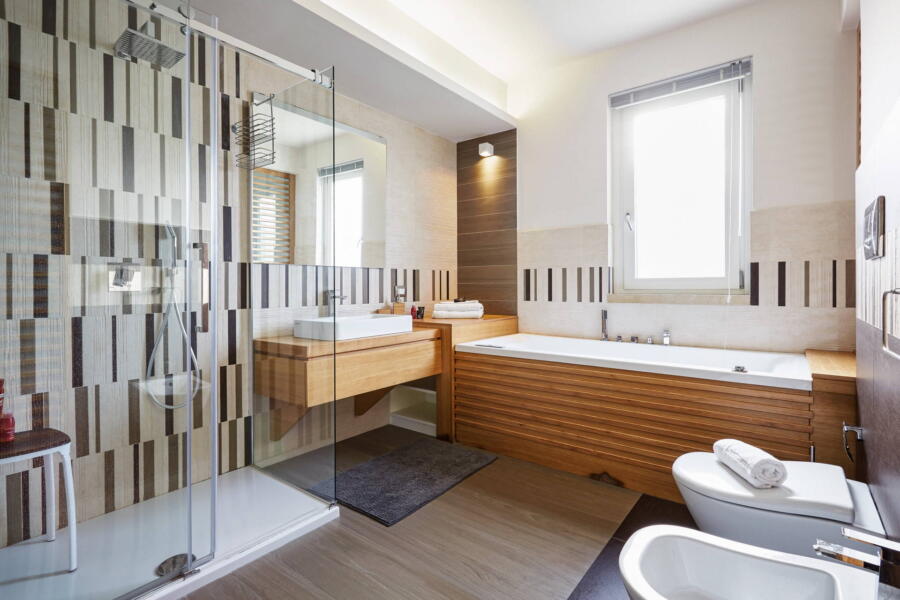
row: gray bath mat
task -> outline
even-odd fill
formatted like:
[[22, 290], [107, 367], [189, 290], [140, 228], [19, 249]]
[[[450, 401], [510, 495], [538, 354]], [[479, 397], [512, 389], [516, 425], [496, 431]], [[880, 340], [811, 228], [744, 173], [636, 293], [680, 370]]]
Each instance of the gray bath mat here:
[[496, 455], [433, 439], [423, 439], [368, 461], [337, 475], [336, 479], [319, 483], [310, 491], [327, 496], [332, 489], [336, 489], [337, 500], [342, 504], [366, 515], [387, 526], [395, 524], [442, 494], [466, 478], [496, 460]]

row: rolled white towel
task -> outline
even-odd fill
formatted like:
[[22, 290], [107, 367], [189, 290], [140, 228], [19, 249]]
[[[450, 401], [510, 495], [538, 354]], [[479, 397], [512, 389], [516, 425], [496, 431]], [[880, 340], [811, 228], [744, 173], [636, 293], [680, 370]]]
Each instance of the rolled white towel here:
[[471, 301], [457, 302], [439, 302], [434, 305], [434, 310], [443, 312], [446, 311], [464, 311], [483, 310], [483, 305], [476, 300]]
[[735, 439], [723, 439], [716, 441], [713, 447], [716, 458], [756, 488], [769, 488], [781, 485], [787, 477], [787, 470], [785, 464], [770, 454], [759, 448]]
[[434, 310], [431, 318], [443, 319], [458, 318], [464, 318], [477, 319], [483, 317], [484, 311], [482, 310], [456, 311], [442, 311]]

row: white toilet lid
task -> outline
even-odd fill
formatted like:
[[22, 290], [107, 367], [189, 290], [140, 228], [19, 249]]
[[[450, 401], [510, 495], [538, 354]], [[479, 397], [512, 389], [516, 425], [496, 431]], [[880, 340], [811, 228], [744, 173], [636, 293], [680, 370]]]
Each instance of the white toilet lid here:
[[724, 501], [765, 510], [816, 517], [852, 524], [854, 517], [854, 507], [845, 475], [841, 467], [822, 463], [791, 461], [783, 461], [787, 468], [787, 478], [780, 487], [757, 489], [716, 459], [714, 453], [694, 452], [680, 456], [673, 464], [673, 474], [678, 483], [700, 494]]

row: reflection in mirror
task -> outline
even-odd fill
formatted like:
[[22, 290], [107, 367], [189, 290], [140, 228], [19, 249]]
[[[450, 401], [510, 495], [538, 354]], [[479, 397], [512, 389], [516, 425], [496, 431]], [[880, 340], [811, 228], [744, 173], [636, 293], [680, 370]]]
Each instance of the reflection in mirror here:
[[[332, 128], [330, 120], [294, 106], [274, 101], [273, 112], [275, 123], [275, 162], [266, 168], [253, 170], [252, 195], [252, 249], [254, 262], [330, 265], [352, 267], [383, 267], [385, 263], [385, 189], [386, 147], [382, 138], [338, 123]], [[334, 135], [334, 153], [332, 157], [332, 135]]]

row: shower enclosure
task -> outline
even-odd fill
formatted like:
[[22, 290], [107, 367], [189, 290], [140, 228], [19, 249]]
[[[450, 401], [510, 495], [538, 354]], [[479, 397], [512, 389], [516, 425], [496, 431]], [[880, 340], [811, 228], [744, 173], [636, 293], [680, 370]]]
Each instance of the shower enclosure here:
[[[140, 595], [233, 552], [239, 552], [330, 505], [272, 480], [253, 467], [254, 429], [250, 319], [251, 243], [243, 231], [253, 216], [248, 191], [255, 162], [246, 158], [265, 143], [266, 132], [253, 127], [254, 94], [266, 97], [305, 85], [314, 87], [331, 119], [329, 79], [261, 54], [217, 32], [215, 18], [177, 2], [129, 2], [125, 0], [0, 0], [0, 204], [4, 218], [0, 222], [0, 377], [7, 382], [3, 410], [16, 417], [16, 442], [0, 444], [0, 598], [128, 598]], [[74, 481], [68, 486], [57, 453], [68, 439]], [[276, 498], [293, 511], [266, 508], [266, 498]], [[70, 572], [70, 538], [77, 557], [77, 569]], [[74, 511], [65, 502], [71, 492]]]

